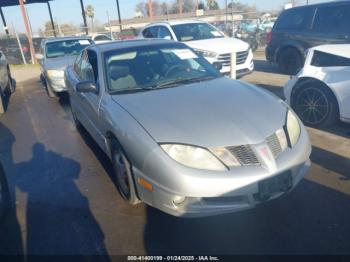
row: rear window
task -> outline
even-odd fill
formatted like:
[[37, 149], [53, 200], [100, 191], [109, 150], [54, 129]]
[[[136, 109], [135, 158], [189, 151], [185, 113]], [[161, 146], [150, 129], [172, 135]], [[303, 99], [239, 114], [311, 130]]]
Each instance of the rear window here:
[[300, 29], [304, 28], [306, 23], [308, 14], [309, 12], [307, 8], [295, 8], [297, 9], [292, 9], [284, 11], [280, 16], [275, 26], [275, 29]]
[[350, 5], [348, 4], [346, 5], [340, 5], [331, 7], [327, 6], [325, 7], [321, 7], [317, 9], [315, 19], [313, 25], [313, 30], [319, 32], [350, 32]]
[[311, 65], [318, 67], [327, 67], [346, 66], [350, 66], [350, 59], [340, 56], [319, 51], [314, 51], [314, 54], [311, 63]]

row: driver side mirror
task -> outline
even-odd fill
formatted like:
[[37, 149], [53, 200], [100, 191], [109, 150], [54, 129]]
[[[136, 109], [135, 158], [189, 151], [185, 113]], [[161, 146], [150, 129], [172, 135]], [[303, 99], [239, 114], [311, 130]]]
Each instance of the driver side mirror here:
[[223, 67], [221, 62], [214, 62], [213, 65], [219, 72], [222, 68]]
[[78, 82], [76, 85], [76, 91], [82, 93], [95, 93], [97, 92], [97, 88], [96, 84], [90, 81], [84, 81], [82, 82]]

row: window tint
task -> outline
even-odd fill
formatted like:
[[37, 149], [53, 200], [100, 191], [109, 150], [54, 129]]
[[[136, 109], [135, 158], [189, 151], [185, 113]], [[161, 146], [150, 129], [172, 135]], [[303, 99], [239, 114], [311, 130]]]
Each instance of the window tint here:
[[301, 29], [304, 27], [307, 17], [308, 10], [305, 8], [298, 8], [296, 9], [291, 9], [283, 12], [278, 20], [276, 25], [276, 29]]
[[94, 82], [97, 82], [98, 78], [98, 65], [97, 54], [92, 50], [87, 50], [88, 60], [92, 68], [93, 72]]
[[221, 32], [211, 25], [206, 23], [185, 23], [187, 24], [183, 24], [173, 25], [172, 28], [178, 40], [182, 42], [188, 41], [199, 40], [209, 39], [216, 38], [223, 38], [224, 36]]
[[320, 32], [350, 32], [350, 5], [339, 5], [341, 6], [325, 7], [321, 7], [317, 9], [316, 15], [313, 26], [313, 30]]
[[155, 27], [150, 27], [145, 29], [143, 32], [143, 36], [146, 38], [157, 38], [158, 34], [158, 28], [160, 27], [156, 26], [153, 26]]
[[169, 29], [163, 26], [161, 26], [159, 27], [158, 38], [166, 38], [166, 37], [170, 39], [172, 39], [172, 37], [170, 31], [168, 30]]
[[314, 54], [311, 63], [311, 65], [318, 67], [326, 67], [345, 66], [350, 66], [350, 59], [348, 58], [343, 57], [318, 51], [314, 51]]

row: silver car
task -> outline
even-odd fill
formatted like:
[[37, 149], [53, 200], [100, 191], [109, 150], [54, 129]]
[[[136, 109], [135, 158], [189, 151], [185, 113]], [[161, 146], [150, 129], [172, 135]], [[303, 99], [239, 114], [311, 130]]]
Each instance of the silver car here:
[[10, 70], [6, 57], [4, 53], [0, 51], [0, 115], [4, 113], [5, 111], [5, 101], [6, 97], [9, 97], [15, 90], [15, 84], [13, 79], [12, 79]]
[[47, 93], [49, 97], [55, 97], [57, 93], [66, 91], [64, 80], [64, 71], [67, 66], [73, 64], [78, 54], [85, 48], [93, 43], [89, 37], [85, 36], [79, 37], [66, 37], [52, 38], [44, 39], [41, 44], [41, 52], [35, 55], [41, 66], [41, 75], [40, 77], [46, 89]]
[[73, 66], [67, 68], [65, 75], [74, 121], [79, 128], [84, 127], [112, 161], [118, 188], [122, 196], [132, 205], [141, 201], [165, 212], [177, 216], [205, 216], [241, 210], [253, 207], [257, 204], [279, 196], [295, 187], [309, 169], [311, 148], [306, 130], [293, 111], [281, 100], [260, 88], [224, 77], [208, 62], [185, 44], [166, 40], [136, 40], [101, 44], [89, 47], [82, 52]]

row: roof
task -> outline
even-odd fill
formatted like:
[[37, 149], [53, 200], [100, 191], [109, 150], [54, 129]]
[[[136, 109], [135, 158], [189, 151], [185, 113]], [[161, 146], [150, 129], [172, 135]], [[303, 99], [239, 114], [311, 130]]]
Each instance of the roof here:
[[[19, 5], [19, 1], [17, 0], [1, 0], [0, 3], [0, 7], [12, 6], [16, 6]], [[53, 1], [51, 0], [26, 0], [25, 3], [25, 4], [40, 3], [47, 3], [49, 1]]]
[[161, 21], [152, 23], [148, 25], [149, 27], [149, 25], [162, 24], [167, 24], [171, 26], [174, 25], [184, 24], [195, 23], [207, 23], [204, 21], [192, 19], [187, 19], [189, 20], [177, 20]]
[[149, 46], [153, 46], [171, 44], [175, 44], [184, 45], [181, 43], [170, 40], [160, 39], [135, 39], [133, 40], [120, 40], [103, 43], [93, 45], [90, 47], [98, 49], [101, 52], [106, 52], [117, 49], [130, 48], [140, 47]]
[[299, 8], [312, 8], [326, 6], [330, 6], [346, 4], [350, 4], [350, 1], [348, 0], [333, 0], [335, 1], [331, 1], [323, 3], [319, 3], [311, 4], [307, 5], [297, 6], [296, 7], [284, 10], [285, 11], [286, 11]]
[[311, 48], [311, 49], [326, 53], [332, 54], [343, 57], [350, 58], [350, 44], [331, 44], [327, 45], [324, 45], [318, 46]]

